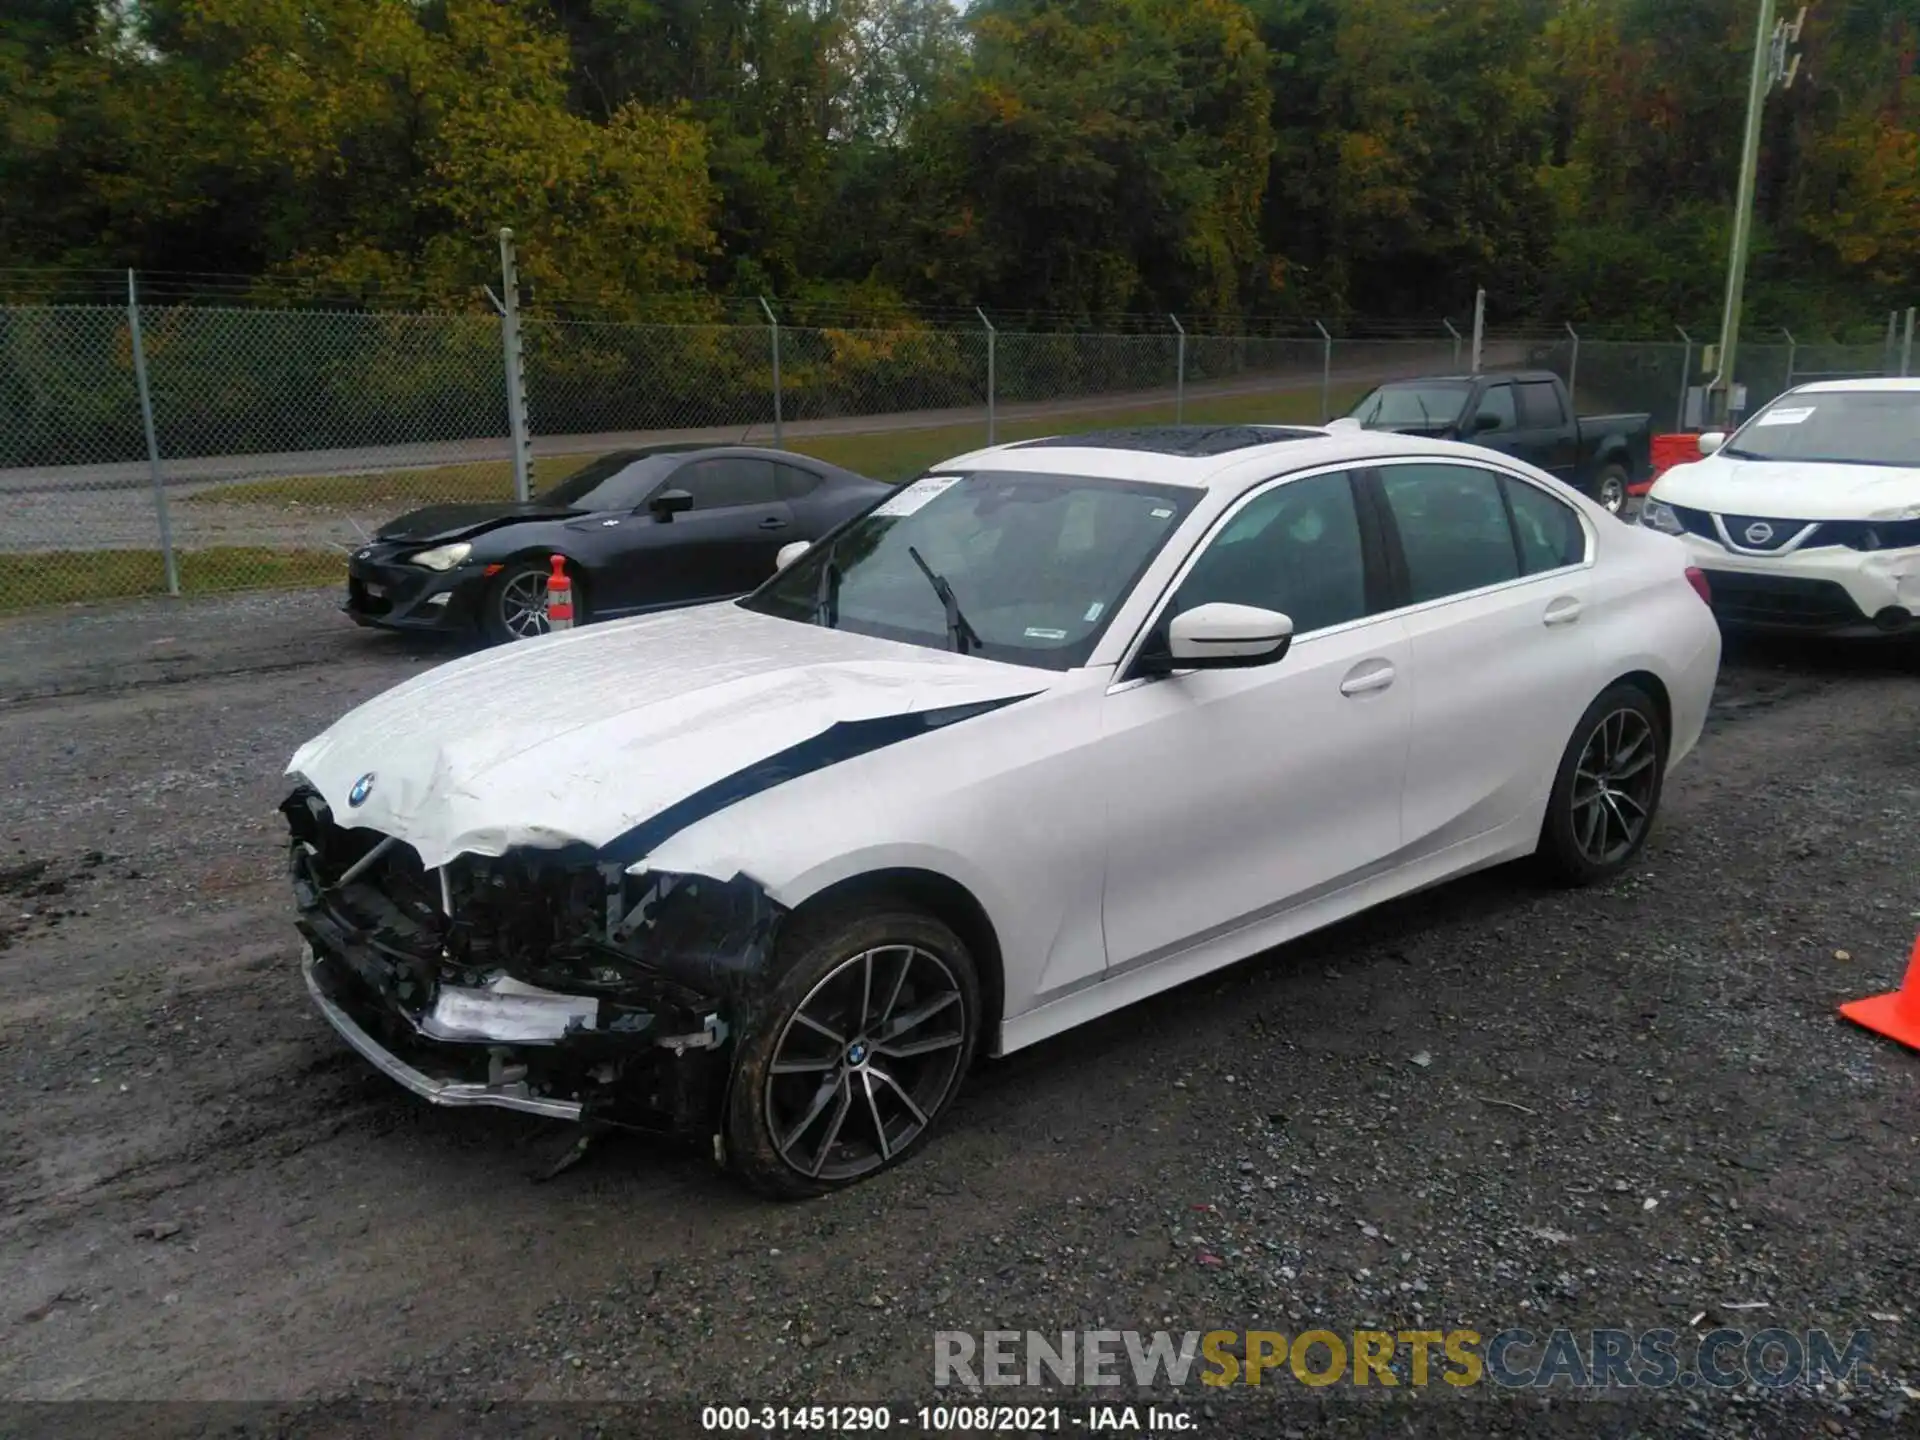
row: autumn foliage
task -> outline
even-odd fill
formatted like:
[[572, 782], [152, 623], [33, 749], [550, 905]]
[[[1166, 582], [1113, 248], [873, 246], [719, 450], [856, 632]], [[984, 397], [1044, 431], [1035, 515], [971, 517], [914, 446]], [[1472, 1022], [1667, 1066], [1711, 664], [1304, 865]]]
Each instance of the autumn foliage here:
[[[1056, 313], [1085, 320], [1170, 311], [1216, 319], [1458, 314], [1484, 284], [1499, 314], [1658, 327], [1709, 320], [1717, 308], [1752, 38], [1751, 0], [1042, 0], [838, 0], [15, 0], [0, 24], [0, 264], [309, 277], [337, 292], [471, 307], [495, 276], [494, 231], [512, 225], [534, 303], [634, 310], [664, 292], [775, 296], [872, 312], [906, 304]], [[1920, 14], [1909, 0], [1824, 0], [1809, 9], [1799, 79], [1767, 106], [1750, 304], [1760, 323], [1844, 325], [1920, 299]]]

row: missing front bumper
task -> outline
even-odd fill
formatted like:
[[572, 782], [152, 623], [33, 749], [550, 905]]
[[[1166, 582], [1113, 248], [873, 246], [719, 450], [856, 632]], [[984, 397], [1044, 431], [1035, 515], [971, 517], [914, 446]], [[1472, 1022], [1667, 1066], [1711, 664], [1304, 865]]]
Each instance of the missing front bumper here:
[[430, 1104], [484, 1106], [691, 1138], [710, 1133], [724, 1097], [732, 1029], [750, 1017], [764, 990], [778, 910], [751, 881], [668, 876], [630, 882], [623, 866], [553, 853], [464, 858], [454, 866], [426, 872], [406, 843], [369, 831], [340, 828], [317, 793], [301, 786], [281, 807], [292, 829], [289, 862], [309, 993], [332, 1027], [375, 1068]]
[[370, 1035], [329, 992], [328, 982], [321, 977], [328, 964], [307, 946], [301, 963], [309, 992], [324, 1018], [354, 1050], [390, 1079], [433, 1104], [452, 1107], [487, 1106], [509, 1109], [567, 1121], [580, 1121], [585, 1109], [583, 1102], [535, 1094], [524, 1079], [506, 1079], [507, 1064], [499, 1054], [488, 1057], [501, 1078], [482, 1082], [430, 1075], [403, 1060]]

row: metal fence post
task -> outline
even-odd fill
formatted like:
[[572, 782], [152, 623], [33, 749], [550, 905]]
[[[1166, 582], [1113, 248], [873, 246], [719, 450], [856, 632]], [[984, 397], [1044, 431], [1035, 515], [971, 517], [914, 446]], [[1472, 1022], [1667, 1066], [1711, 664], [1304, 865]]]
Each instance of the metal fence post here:
[[1788, 351], [1784, 389], [1789, 390], [1793, 388], [1794, 369], [1797, 347], [1797, 342], [1791, 331], [1783, 326], [1782, 332], [1788, 342]]
[[1184, 393], [1186, 333], [1176, 315], [1169, 313], [1168, 317], [1177, 332], [1176, 355], [1176, 425], [1184, 422]]
[[1570, 322], [1564, 322], [1564, 327], [1572, 340], [1572, 345], [1567, 384], [1569, 406], [1577, 409], [1577, 379], [1580, 343], [1580, 338]]
[[976, 312], [986, 330], [986, 407], [987, 443], [989, 447], [996, 445], [996, 330], [982, 308], [976, 306]]
[[1685, 344], [1675, 426], [1676, 432], [1683, 432], [1686, 427], [1686, 409], [1691, 373], [1691, 352], [1693, 344], [1690, 336], [1683, 327], [1675, 326], [1676, 331], [1681, 334]]
[[164, 477], [145, 358], [135, 272], [130, 267], [127, 272], [127, 306], [132, 358], [141, 411], [168, 594], [177, 597], [181, 593], [176, 558], [172, 542], [169, 511], [164, 490]]
[[757, 298], [770, 327], [774, 440], [774, 448], [784, 448], [783, 435], [782, 392], [779, 324], [765, 296]]
[[1900, 376], [1905, 377], [1910, 375], [1912, 362], [1915, 336], [1916, 312], [1920, 307], [1911, 306], [1906, 310], [1905, 328], [1900, 361]]
[[532, 480], [531, 443], [524, 369], [524, 357], [518, 310], [518, 277], [512, 229], [504, 226], [498, 231], [503, 294], [496, 302], [501, 317], [503, 350], [516, 499], [524, 503], [530, 499]]
[[1452, 365], [1457, 369], [1459, 364], [1462, 339], [1461, 335], [1453, 325], [1450, 319], [1443, 318], [1442, 324], [1452, 339]]
[[1322, 323], [1315, 319], [1314, 323], [1322, 338], [1322, 368], [1320, 402], [1320, 424], [1326, 424], [1332, 418], [1330, 412], [1330, 379], [1333, 344], [1333, 337]]
[[1482, 287], [1476, 291], [1473, 326], [1471, 360], [1471, 373], [1477, 375], [1481, 372], [1484, 346], [1486, 290]]

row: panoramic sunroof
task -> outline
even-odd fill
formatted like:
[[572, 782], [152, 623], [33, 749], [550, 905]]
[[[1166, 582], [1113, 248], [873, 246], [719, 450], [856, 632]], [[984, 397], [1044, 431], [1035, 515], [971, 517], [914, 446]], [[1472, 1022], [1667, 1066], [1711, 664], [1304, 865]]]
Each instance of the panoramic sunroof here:
[[1009, 448], [1106, 448], [1198, 458], [1220, 455], [1231, 451], [1290, 440], [1318, 438], [1322, 432], [1282, 426], [1240, 425], [1164, 425], [1107, 429], [1022, 442]]

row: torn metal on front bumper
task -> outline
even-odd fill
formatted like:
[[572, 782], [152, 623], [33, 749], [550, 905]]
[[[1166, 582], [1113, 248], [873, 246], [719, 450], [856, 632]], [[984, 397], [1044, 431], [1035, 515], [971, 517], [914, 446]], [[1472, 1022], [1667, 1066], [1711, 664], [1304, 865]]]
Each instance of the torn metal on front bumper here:
[[320, 795], [302, 786], [281, 807], [292, 831], [290, 862], [309, 989], [321, 1013], [350, 1046], [397, 1083], [437, 1105], [494, 1106], [568, 1120], [589, 1120], [690, 1136], [711, 1128], [724, 1088], [729, 1020], [751, 1007], [782, 911], [750, 880], [676, 876], [632, 876], [589, 852], [518, 852], [494, 859], [466, 856], [435, 872], [424, 871], [411, 847], [372, 831], [338, 826]]

